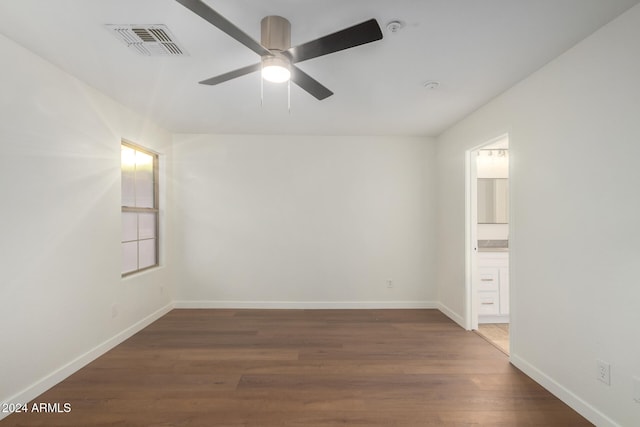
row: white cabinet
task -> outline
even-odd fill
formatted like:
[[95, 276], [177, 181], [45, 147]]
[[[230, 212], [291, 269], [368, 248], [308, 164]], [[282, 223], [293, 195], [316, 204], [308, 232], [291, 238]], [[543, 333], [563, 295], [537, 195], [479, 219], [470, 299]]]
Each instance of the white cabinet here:
[[478, 294], [478, 307], [479, 323], [507, 323], [509, 319], [509, 256], [508, 252], [478, 252], [478, 265], [475, 288]]

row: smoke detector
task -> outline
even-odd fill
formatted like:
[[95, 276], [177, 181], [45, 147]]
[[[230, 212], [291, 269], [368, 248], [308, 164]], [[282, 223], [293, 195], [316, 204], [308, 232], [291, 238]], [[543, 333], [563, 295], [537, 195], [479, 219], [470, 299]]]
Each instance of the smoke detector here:
[[104, 26], [120, 40], [137, 53], [141, 55], [150, 56], [183, 56], [187, 55], [186, 51], [180, 46], [166, 25], [161, 24], [145, 25], [141, 25], [127, 24], [123, 25], [113, 24], [108, 24]]
[[430, 90], [434, 90], [439, 88], [440, 84], [439, 82], [434, 80], [430, 80], [423, 83], [423, 85], [426, 89]]
[[387, 23], [386, 28], [389, 32], [393, 33], [397, 33], [404, 25], [401, 21], [397, 20], [394, 20]]

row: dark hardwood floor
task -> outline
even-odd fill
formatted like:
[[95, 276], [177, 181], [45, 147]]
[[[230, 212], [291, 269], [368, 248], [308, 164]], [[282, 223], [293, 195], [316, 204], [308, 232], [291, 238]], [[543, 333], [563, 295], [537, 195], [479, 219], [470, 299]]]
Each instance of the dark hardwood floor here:
[[591, 424], [509, 363], [506, 355], [474, 333], [465, 331], [436, 310], [175, 310], [37, 398], [34, 403], [70, 403], [71, 411], [67, 413], [15, 413], [0, 422], [1, 426], [296, 426], [391, 426], [395, 427], [448, 426], [587, 426]]

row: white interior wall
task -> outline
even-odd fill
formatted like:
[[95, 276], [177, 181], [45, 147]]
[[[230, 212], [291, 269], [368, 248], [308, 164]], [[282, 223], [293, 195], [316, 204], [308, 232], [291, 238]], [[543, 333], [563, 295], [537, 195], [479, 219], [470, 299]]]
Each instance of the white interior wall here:
[[509, 224], [478, 224], [477, 232], [477, 236], [478, 240], [509, 240]]
[[[638, 281], [640, 197], [637, 188], [640, 178], [640, 87], [637, 83], [640, 70], [640, 6], [636, 6], [537, 72], [441, 135], [437, 143], [439, 299], [456, 316], [465, 317], [465, 199], [465, 151], [508, 131], [510, 139], [511, 187], [511, 288], [512, 328], [511, 361], [600, 426], [640, 426], [640, 405], [632, 400], [632, 376], [640, 376], [640, 340], [638, 336], [640, 289]], [[611, 387], [596, 380], [596, 358], [611, 362]]]
[[[176, 135], [174, 152], [177, 252], [181, 254], [176, 273], [180, 281], [178, 306], [337, 307], [435, 307], [435, 249], [434, 144], [429, 138], [368, 137]], [[393, 289], [387, 288], [387, 280], [393, 280]]]
[[[1, 264], [0, 307], [0, 402], [26, 402], [169, 308], [173, 293], [170, 270], [166, 267], [121, 280], [120, 217], [120, 141], [123, 137], [165, 154], [170, 150], [171, 135], [136, 114], [126, 109], [9, 40], [0, 35], [0, 55], [7, 59], [0, 68], [0, 81], [5, 82], [0, 99], [0, 260]], [[170, 230], [164, 227], [164, 259], [168, 258], [171, 245]], [[161, 206], [165, 218], [166, 198]]]
[[490, 157], [486, 151], [481, 151], [479, 156], [476, 156], [477, 166], [477, 178], [509, 178], [508, 167], [508, 150], [506, 150], [503, 158], [494, 153]]

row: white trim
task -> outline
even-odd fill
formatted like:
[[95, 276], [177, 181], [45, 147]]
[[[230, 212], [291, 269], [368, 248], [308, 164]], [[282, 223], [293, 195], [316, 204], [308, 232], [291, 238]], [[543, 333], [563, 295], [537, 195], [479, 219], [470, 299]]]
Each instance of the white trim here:
[[507, 313], [506, 315], [479, 315], [478, 318], [478, 322], [479, 324], [486, 323], [503, 323], [507, 324], [510, 323], [510, 317]]
[[438, 303], [434, 301], [322, 301], [318, 302], [312, 301], [242, 301], [194, 300], [192, 301], [175, 301], [174, 304], [176, 309], [212, 309], [219, 308], [242, 309], [434, 309], [438, 308]]
[[[29, 402], [68, 377], [129, 338], [166, 314], [174, 308], [174, 303], [170, 303], [165, 306], [152, 313], [119, 333], [69, 362], [41, 379], [27, 388], [4, 400], [5, 402], [22, 403]], [[11, 414], [0, 412], [0, 420]]]
[[465, 330], [471, 330], [467, 328], [465, 318], [456, 313], [452, 309], [440, 302], [438, 304], [438, 310], [455, 322]]
[[622, 427], [603, 413], [582, 399], [574, 393], [534, 366], [518, 356], [511, 353], [510, 358], [511, 363], [535, 381], [592, 423], [600, 427]]
[[474, 284], [476, 280], [477, 268], [477, 169], [476, 154], [480, 148], [465, 151], [465, 315], [464, 326], [466, 330], [473, 330], [478, 328], [478, 315], [477, 308], [479, 303], [477, 300], [477, 292], [475, 292]]

